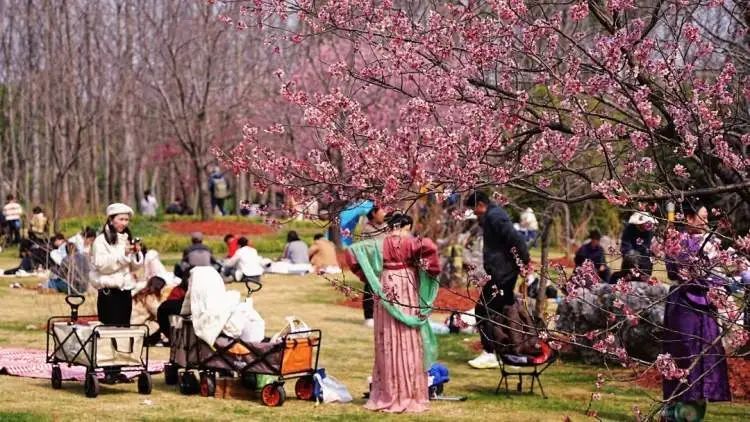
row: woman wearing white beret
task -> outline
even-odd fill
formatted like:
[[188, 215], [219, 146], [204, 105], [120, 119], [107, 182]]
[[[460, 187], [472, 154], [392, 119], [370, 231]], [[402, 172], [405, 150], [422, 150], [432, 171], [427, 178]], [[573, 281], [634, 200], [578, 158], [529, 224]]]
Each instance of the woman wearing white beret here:
[[99, 319], [102, 323], [107, 324], [126, 326], [130, 323], [132, 307], [132, 301], [131, 292], [135, 286], [136, 280], [133, 273], [143, 266], [144, 259], [140, 249], [140, 243], [132, 235], [128, 227], [130, 219], [133, 215], [133, 210], [127, 205], [120, 203], [113, 203], [106, 208], [107, 218], [102, 233], [97, 236], [92, 246], [92, 270], [90, 279], [94, 287], [98, 289], [97, 310]]

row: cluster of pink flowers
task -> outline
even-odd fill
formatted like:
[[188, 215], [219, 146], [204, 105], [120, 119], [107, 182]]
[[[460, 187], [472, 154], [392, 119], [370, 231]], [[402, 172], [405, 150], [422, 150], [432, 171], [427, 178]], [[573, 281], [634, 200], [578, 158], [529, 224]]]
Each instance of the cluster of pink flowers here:
[[[598, 352], [608, 356], [615, 356], [620, 364], [625, 367], [629, 365], [630, 358], [625, 348], [618, 345], [614, 336], [611, 332], [596, 334], [605, 338], [601, 338], [593, 343], [592, 348]], [[588, 339], [588, 332], [587, 337]]]
[[[386, 203], [413, 197], [422, 186], [448, 186], [461, 191], [480, 184], [503, 184], [533, 179], [540, 189], [556, 189], [564, 179], [586, 184], [615, 205], [625, 206], [632, 195], [631, 184], [659, 184], [663, 173], [655, 171], [660, 162], [646, 150], [662, 141], [654, 133], [668, 125], [674, 126], [678, 154], [689, 159], [698, 148], [743, 173], [748, 164], [724, 134], [725, 109], [731, 102], [737, 72], [729, 61], [715, 79], [695, 72], [696, 60], [708, 57], [715, 49], [685, 15], [682, 33], [647, 33], [648, 21], [629, 17], [612, 32], [580, 33], [566, 25], [560, 13], [540, 17], [519, 1], [504, 0], [490, 2], [495, 15], [477, 19], [478, 8], [460, 2], [430, 6], [419, 17], [389, 3], [364, 0], [331, 2], [256, 0], [233, 16], [222, 12], [222, 21], [232, 25], [243, 22], [263, 28], [270, 50], [282, 45], [307, 46], [325, 69], [326, 80], [311, 84], [318, 77], [310, 66], [288, 66], [291, 76], [278, 72], [281, 96], [301, 111], [306, 127], [293, 135], [305, 145], [294, 154], [277, 149], [273, 137], [289, 137], [289, 127], [262, 125], [267, 131], [246, 135], [242, 158], [233, 153], [228, 159], [238, 171], [250, 171], [289, 190], [303, 191], [308, 196], [327, 194], [340, 202], [382, 192]], [[588, 2], [575, 1], [566, 10], [573, 22], [589, 17]], [[695, 94], [687, 101], [658, 102], [664, 90], [679, 99], [686, 86]], [[620, 13], [633, 9], [633, 0], [607, 2], [608, 10]], [[539, 69], [520, 70], [515, 64], [529, 57], [538, 62]], [[287, 22], [292, 14], [300, 22], [277, 33], [278, 22]], [[682, 163], [672, 169], [679, 178], [692, 178]], [[678, 49], [683, 38], [696, 46], [684, 52]], [[683, 64], [678, 65], [670, 58], [680, 54]], [[342, 35], [331, 39], [320, 34]]]
[[594, 265], [590, 260], [586, 260], [583, 265], [575, 269], [572, 275], [566, 278], [563, 272], [560, 276], [561, 278], [559, 284], [563, 286], [566, 293], [566, 300], [571, 300], [576, 298], [580, 289], [588, 289], [598, 284], [601, 280]]
[[687, 375], [687, 371], [678, 367], [671, 355], [667, 353], [658, 355], [655, 362], [655, 366], [663, 378], [670, 380], [673, 379], [683, 379]]

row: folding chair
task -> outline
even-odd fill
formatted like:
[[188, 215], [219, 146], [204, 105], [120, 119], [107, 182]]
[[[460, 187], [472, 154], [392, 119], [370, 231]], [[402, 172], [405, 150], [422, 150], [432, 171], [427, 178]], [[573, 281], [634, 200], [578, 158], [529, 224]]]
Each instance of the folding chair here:
[[[495, 392], [498, 395], [501, 387], [504, 381], [506, 395], [509, 395], [508, 378], [511, 376], [518, 376], [519, 380], [516, 389], [518, 392], [522, 392], [523, 377], [531, 377], [531, 393], [534, 394], [534, 383], [538, 383], [543, 398], [547, 400], [540, 378], [543, 372], [557, 360], [557, 352], [551, 349], [547, 343], [542, 342], [542, 354], [539, 356], [529, 356], [525, 362], [520, 362], [517, 358], [513, 359], [512, 355], [500, 354], [497, 355], [500, 365], [501, 377]], [[520, 368], [526, 368], [527, 370], [508, 370], [509, 366]], [[527, 369], [531, 368], [531, 372]]]

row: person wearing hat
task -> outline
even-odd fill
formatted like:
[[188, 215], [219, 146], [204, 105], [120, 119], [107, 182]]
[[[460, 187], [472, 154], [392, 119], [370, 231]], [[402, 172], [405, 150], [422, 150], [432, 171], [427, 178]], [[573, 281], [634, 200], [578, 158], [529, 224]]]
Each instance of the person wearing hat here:
[[134, 213], [130, 207], [121, 203], [113, 203], [106, 208], [107, 220], [103, 227], [102, 233], [97, 236], [92, 245], [91, 251], [92, 265], [90, 276], [91, 284], [98, 290], [97, 305], [97, 310], [100, 321], [105, 324], [128, 326], [130, 322], [132, 309], [132, 300], [131, 291], [135, 288], [136, 280], [133, 274], [143, 266], [144, 260], [140, 245], [137, 239], [133, 237], [128, 227], [130, 220]]
[[[622, 234], [620, 250], [622, 256], [636, 254], [638, 258], [634, 261], [639, 271], [651, 277], [653, 269], [653, 265], [651, 261], [651, 252], [650, 248], [653, 235], [653, 230], [656, 224], [656, 219], [650, 214], [643, 212], [636, 212], [630, 218]], [[629, 271], [635, 267], [626, 267], [626, 261], [623, 261], [622, 271]]]
[[576, 252], [574, 260], [576, 267], [582, 267], [585, 261], [591, 261], [595, 268], [602, 282], [607, 283], [610, 277], [610, 270], [606, 262], [604, 250], [600, 243], [601, 235], [597, 229], [592, 229], [589, 234], [589, 241], [583, 244]]

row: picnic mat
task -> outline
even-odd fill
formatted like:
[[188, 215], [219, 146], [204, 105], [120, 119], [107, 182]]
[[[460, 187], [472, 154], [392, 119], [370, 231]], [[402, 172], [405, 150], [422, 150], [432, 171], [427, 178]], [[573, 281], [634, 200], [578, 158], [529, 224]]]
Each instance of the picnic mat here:
[[[51, 379], [52, 365], [46, 362], [46, 353], [44, 350], [19, 348], [0, 348], [0, 375], [7, 375], [31, 378], [47, 379]], [[85, 378], [86, 368], [82, 366], [71, 366], [61, 363], [60, 366], [63, 380], [74, 380], [83, 381]], [[165, 361], [149, 359], [149, 373], [159, 373], [163, 371]], [[140, 373], [136, 370], [122, 370], [129, 378], [134, 378]], [[99, 374], [100, 378], [105, 375]]]

